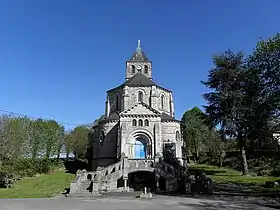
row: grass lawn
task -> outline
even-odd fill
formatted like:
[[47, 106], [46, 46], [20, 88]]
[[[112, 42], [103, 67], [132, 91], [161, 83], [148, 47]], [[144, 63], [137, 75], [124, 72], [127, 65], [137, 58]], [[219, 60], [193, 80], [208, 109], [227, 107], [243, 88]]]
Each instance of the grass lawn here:
[[39, 198], [52, 197], [66, 191], [63, 189], [69, 187], [71, 182], [74, 178], [75, 175], [66, 173], [64, 169], [60, 169], [50, 174], [44, 174], [29, 178], [25, 178], [19, 181], [12, 186], [12, 188], [2, 189], [0, 187], [0, 198]]
[[242, 176], [242, 173], [238, 171], [232, 169], [224, 168], [220, 168], [215, 166], [203, 165], [190, 165], [189, 168], [190, 171], [199, 171], [203, 170], [214, 182], [219, 183], [230, 183], [248, 185], [259, 187], [263, 185], [267, 181], [273, 181], [280, 180], [280, 177], [266, 176]]

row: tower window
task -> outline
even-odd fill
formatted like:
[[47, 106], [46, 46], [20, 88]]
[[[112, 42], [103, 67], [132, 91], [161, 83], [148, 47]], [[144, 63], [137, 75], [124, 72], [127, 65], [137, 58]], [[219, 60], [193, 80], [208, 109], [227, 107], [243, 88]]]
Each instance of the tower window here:
[[133, 65], [131, 67], [133, 75], [135, 72], [135, 65]]
[[179, 131], [176, 131], [176, 140], [179, 141], [180, 139], [180, 135]]
[[120, 109], [119, 108], [119, 95], [116, 95], [115, 98], [115, 102], [116, 110]]
[[103, 143], [105, 139], [105, 132], [103, 131], [102, 130], [99, 138], [100, 143]]
[[144, 124], [145, 126], [149, 126], [149, 123], [148, 119], [145, 119]]
[[148, 66], [146, 64], [144, 67], [144, 73], [146, 73], [147, 75], [148, 71]]
[[139, 119], [138, 125], [141, 126], [143, 126], [143, 122], [142, 119]]
[[143, 94], [144, 93], [140, 92], [138, 94], [138, 102], [142, 102], [143, 100]]
[[132, 125], [135, 126], [137, 126], [137, 122], [134, 118], [132, 121]]
[[164, 109], [164, 95], [162, 95], [161, 98], [161, 109]]

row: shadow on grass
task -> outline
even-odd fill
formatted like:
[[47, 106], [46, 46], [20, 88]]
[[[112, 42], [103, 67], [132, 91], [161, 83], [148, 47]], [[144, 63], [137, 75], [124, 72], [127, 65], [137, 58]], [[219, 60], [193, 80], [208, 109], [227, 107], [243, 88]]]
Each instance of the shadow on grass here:
[[[191, 167], [188, 169], [191, 174], [199, 174], [203, 172], [205, 172], [207, 176], [208, 175], [218, 175], [216, 174], [223, 176], [221, 175], [225, 175], [229, 176], [232, 175], [232, 174], [227, 174], [228, 172], [226, 170], [218, 169], [204, 169], [203, 167], [191, 168]], [[233, 174], [233, 175], [238, 176], [237, 175], [237, 174]]]

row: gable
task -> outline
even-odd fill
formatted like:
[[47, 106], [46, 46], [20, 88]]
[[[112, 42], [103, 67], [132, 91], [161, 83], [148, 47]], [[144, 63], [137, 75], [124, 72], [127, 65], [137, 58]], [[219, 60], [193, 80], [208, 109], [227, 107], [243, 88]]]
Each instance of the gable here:
[[119, 114], [122, 115], [158, 115], [161, 114], [157, 111], [151, 108], [147, 105], [143, 103], [139, 103], [135, 105], [124, 111]]

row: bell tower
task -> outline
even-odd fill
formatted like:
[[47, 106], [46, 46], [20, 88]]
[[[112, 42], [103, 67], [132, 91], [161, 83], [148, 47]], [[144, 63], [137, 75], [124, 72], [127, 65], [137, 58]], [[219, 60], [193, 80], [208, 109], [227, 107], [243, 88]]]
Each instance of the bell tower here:
[[135, 74], [140, 73], [144, 75], [150, 79], [152, 79], [152, 63], [147, 57], [141, 48], [141, 44], [139, 39], [138, 41], [138, 45], [133, 55], [126, 63], [126, 80], [127, 80], [134, 76]]

